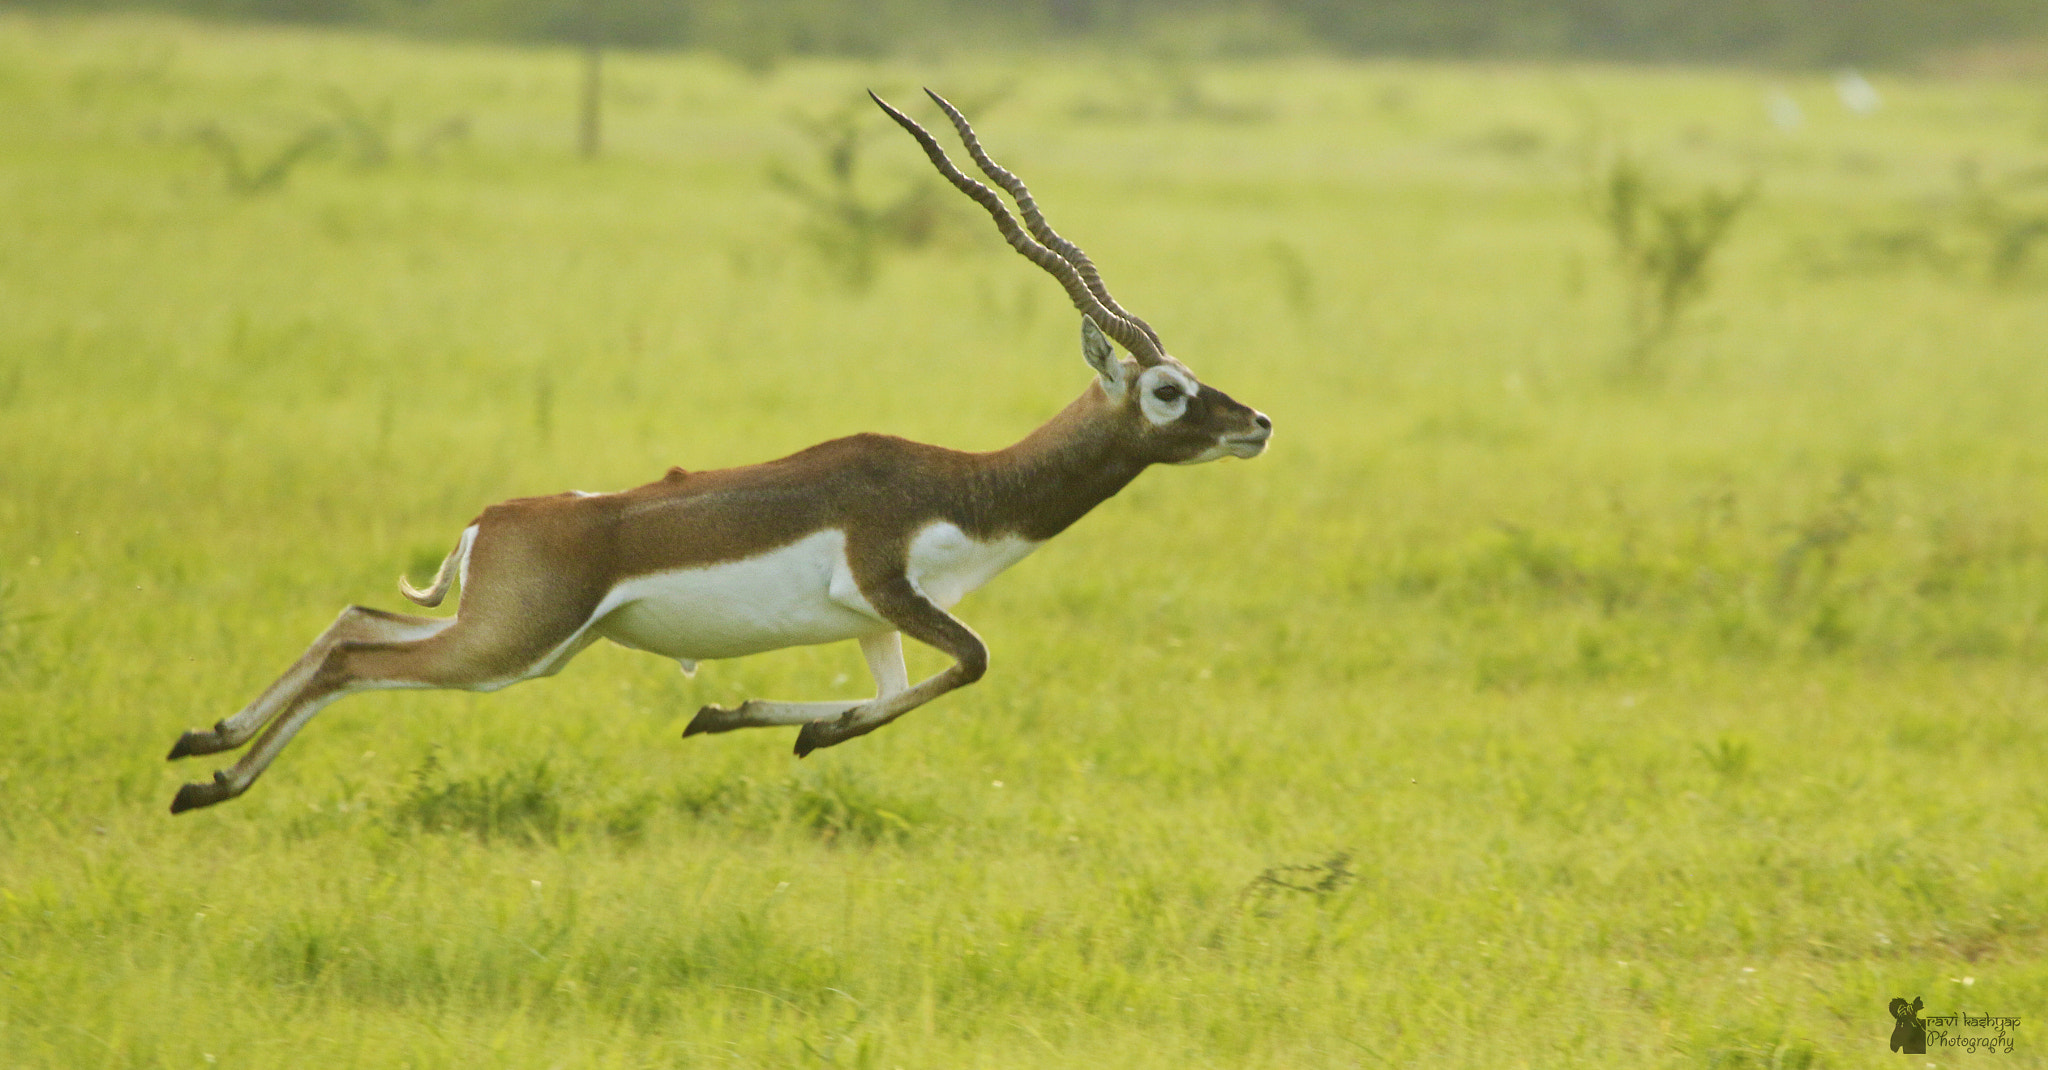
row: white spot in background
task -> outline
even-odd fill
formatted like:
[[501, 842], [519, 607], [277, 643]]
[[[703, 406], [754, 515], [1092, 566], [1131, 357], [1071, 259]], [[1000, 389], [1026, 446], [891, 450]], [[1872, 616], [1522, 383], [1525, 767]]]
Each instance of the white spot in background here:
[[1790, 95], [1781, 88], [1772, 88], [1766, 96], [1766, 110], [1767, 116], [1772, 125], [1781, 131], [1789, 133], [1797, 131], [1803, 127], [1805, 120], [1803, 109]]
[[1853, 69], [1844, 69], [1835, 76], [1835, 87], [1840, 101], [1847, 110], [1857, 115], [1870, 115], [1881, 109], [1882, 99], [1876, 88], [1859, 72]]

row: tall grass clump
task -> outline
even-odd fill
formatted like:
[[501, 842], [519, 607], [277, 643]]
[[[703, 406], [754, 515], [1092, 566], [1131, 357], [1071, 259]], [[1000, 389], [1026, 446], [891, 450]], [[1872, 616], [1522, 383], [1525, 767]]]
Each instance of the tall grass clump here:
[[555, 778], [545, 759], [520, 768], [461, 778], [450, 777], [442, 767], [436, 754], [430, 754], [413, 775], [412, 785], [392, 808], [391, 815], [397, 822], [429, 832], [460, 832], [472, 834], [487, 843], [495, 839], [517, 842], [553, 842], [568, 826]]
[[891, 253], [922, 248], [935, 238], [946, 215], [934, 184], [919, 181], [891, 199], [877, 200], [865, 190], [859, 178], [864, 154], [877, 132], [866, 120], [868, 109], [850, 103], [821, 117], [798, 116], [792, 123], [804, 136], [814, 157], [807, 169], [779, 160], [766, 172], [771, 183], [793, 200], [804, 213], [799, 235], [831, 268], [842, 285], [856, 294], [869, 289], [884, 259]]
[[1618, 370], [1624, 379], [1641, 382], [1661, 379], [1666, 372], [1666, 346], [1680, 327], [1682, 316], [1707, 294], [1711, 280], [1709, 267], [1731, 234], [1735, 223], [1757, 194], [1755, 184], [1733, 191], [1710, 187], [1690, 193], [1673, 192], [1639, 160], [1624, 154], [1611, 161], [1596, 188], [1596, 209], [1624, 281], [1626, 338]]

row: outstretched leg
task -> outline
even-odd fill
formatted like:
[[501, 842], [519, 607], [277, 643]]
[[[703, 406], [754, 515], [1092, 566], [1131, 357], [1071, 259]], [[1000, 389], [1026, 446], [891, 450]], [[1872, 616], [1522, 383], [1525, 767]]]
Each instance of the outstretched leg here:
[[488, 578], [480, 559], [476, 584], [465, 593], [461, 614], [453, 618], [411, 617], [356, 607], [346, 611], [283, 676], [248, 708], [209, 731], [187, 733], [170, 754], [174, 758], [229, 749], [257, 739], [231, 768], [216, 773], [212, 780], [184, 785], [172, 804], [173, 813], [217, 803], [244, 793], [300, 729], [325, 706], [344, 695], [369, 690], [432, 688], [488, 691], [557, 671], [596, 638], [588, 625], [603, 591], [598, 585], [563, 583], [562, 569]]
[[913, 686], [851, 708], [835, 719], [811, 721], [802, 727], [795, 745], [795, 754], [800, 758], [821, 747], [828, 747], [871, 732], [941, 695], [979, 680], [987, 672], [988, 648], [971, 628], [926, 598], [906, 577], [899, 574], [861, 590], [875, 608], [904, 634], [954, 657], [954, 664]]
[[[795, 747], [797, 757], [865, 734], [950, 691], [977, 681], [987, 670], [987, 647], [969, 627], [926, 598], [906, 577], [900, 574], [861, 590], [881, 615], [899, 629], [862, 638], [862, 648], [878, 686], [877, 698], [859, 703], [842, 701], [797, 703], [750, 700], [733, 710], [709, 705], [700, 710], [684, 733], [719, 732], [748, 727], [802, 725]], [[954, 657], [956, 663], [913, 686], [909, 686], [900, 639], [905, 634]]]
[[243, 710], [216, 723], [212, 730], [190, 730], [180, 736], [167, 756], [169, 760], [235, 749], [248, 742], [300, 692], [332, 651], [343, 643], [395, 643], [421, 640], [437, 634], [456, 623], [455, 617], [437, 618], [392, 613], [361, 606], [350, 606], [317, 638], [305, 653], [276, 681]]
[[[586, 628], [573, 627], [538, 657], [488, 629], [460, 627], [454, 619], [421, 638], [351, 639], [326, 644], [325, 652], [281, 700], [273, 718], [252, 747], [229, 769], [217, 771], [211, 781], [188, 783], [176, 794], [170, 811], [176, 813], [225, 801], [246, 791], [306, 723], [331, 702], [350, 693], [375, 690], [436, 688], [487, 691], [555, 672], [595, 639]], [[534, 638], [531, 627], [513, 633], [513, 638]]]
[[186, 732], [170, 752], [170, 759], [236, 748], [261, 731], [257, 744], [230, 769], [217, 771], [211, 781], [184, 784], [171, 805], [172, 814], [217, 803], [244, 792], [305, 723], [324, 706], [349, 691], [381, 688], [435, 686], [425, 680], [365, 673], [356, 663], [371, 652], [418, 652], [457, 625], [457, 618], [430, 618], [388, 613], [355, 605], [343, 612], [286, 673], [243, 711], [218, 723], [213, 730]]
[[[734, 710], [710, 704], [701, 708], [684, 732], [685, 737], [701, 733], [718, 733], [742, 728], [799, 725], [839, 717], [864, 704], [845, 700], [813, 702], [779, 702], [750, 699]], [[878, 700], [901, 692], [908, 687], [899, 631], [888, 631], [860, 637], [861, 647], [877, 686]]]
[[184, 785], [172, 805], [173, 813], [220, 802], [245, 792], [297, 732], [330, 701], [358, 691], [407, 688], [436, 688], [488, 691], [557, 671], [594, 639], [592, 616], [610, 587], [605, 556], [578, 550], [602, 539], [611, 516], [599, 500], [562, 496], [509, 501], [487, 509], [466, 532], [428, 592], [411, 591], [418, 600], [437, 601], [449, 591], [458, 573], [463, 586], [460, 611], [455, 617], [429, 619], [352, 606], [274, 683], [245, 709], [208, 730], [186, 732], [172, 749], [170, 758], [224, 751], [256, 741], [233, 766], [205, 782]]

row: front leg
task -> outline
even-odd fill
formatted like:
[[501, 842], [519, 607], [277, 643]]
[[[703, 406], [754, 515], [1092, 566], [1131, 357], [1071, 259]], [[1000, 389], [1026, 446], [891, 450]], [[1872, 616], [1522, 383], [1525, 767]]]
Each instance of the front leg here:
[[686, 738], [695, 734], [720, 733], [745, 728], [799, 725], [842, 716], [861, 704], [853, 701], [777, 702], [753, 699], [746, 701], [736, 708], [708, 705], [702, 706], [682, 733]]
[[[710, 704], [701, 708], [685, 730], [685, 737], [701, 733], [718, 733], [742, 728], [799, 725], [842, 717], [864, 704], [849, 701], [799, 702], [779, 702], [749, 700], [734, 710]], [[877, 686], [877, 702], [907, 689], [907, 671], [903, 658], [900, 633], [893, 630], [861, 637], [861, 647]]]
[[[950, 691], [975, 682], [986, 673], [988, 648], [973, 630], [926, 598], [906, 576], [898, 573], [871, 585], [862, 585], [862, 592], [879, 613], [906, 634], [953, 657], [955, 663], [916, 685], [853, 707], [832, 720], [814, 720], [804, 725], [795, 744], [795, 754], [801, 758], [817, 748], [831, 746], [865, 734]], [[899, 645], [895, 652], [896, 679], [907, 682]], [[878, 682], [883, 681], [880, 669], [876, 670]]]

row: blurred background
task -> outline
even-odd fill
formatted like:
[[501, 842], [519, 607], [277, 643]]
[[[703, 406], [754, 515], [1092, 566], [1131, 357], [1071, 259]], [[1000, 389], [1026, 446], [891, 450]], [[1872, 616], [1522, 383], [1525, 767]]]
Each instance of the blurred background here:
[[16, 0], [9, 6], [51, 10], [157, 10], [215, 19], [361, 26], [446, 38], [510, 41], [590, 41], [635, 48], [709, 49], [757, 66], [792, 56], [881, 56], [996, 44], [1038, 43], [1052, 47], [1084, 38], [1214, 57], [1317, 53], [1340, 55], [1736, 62], [1779, 66], [1890, 65], [1919, 61], [1931, 54], [2048, 31], [2048, 5], [2034, 0], [1735, 0], [1706, 4], [1682, 0], [1026, 0], [998, 5], [964, 0], [685, 2], [672, 0]]
[[[641, 0], [0, 0], [0, 1067], [1074, 1067], [1850, 1067], [1890, 1065], [1888, 1000], [2026, 1018], [2048, 999], [2048, 15], [2045, 0], [1463, 0], [676, 2]], [[699, 704], [858, 696], [868, 676], [848, 643], [707, 663], [686, 680], [671, 662], [600, 644], [559, 677], [489, 695], [394, 691], [326, 711], [244, 799], [173, 820], [165, 804], [212, 763], [163, 761], [168, 744], [246, 703], [348, 602], [391, 608], [487, 502], [750, 463], [863, 430], [975, 450], [1013, 443], [1086, 386], [1071, 307], [866, 99], [871, 88], [938, 126], [921, 86], [940, 88], [1203, 379], [1272, 415], [1280, 434], [1267, 458], [1150, 475], [963, 605], [995, 661], [989, 679], [860, 742], [795, 762], [789, 732], [679, 738]], [[2042, 1065], [2038, 1034], [2018, 1030], [2018, 1065]], [[943, 660], [911, 643], [916, 677]]]

